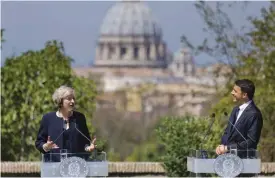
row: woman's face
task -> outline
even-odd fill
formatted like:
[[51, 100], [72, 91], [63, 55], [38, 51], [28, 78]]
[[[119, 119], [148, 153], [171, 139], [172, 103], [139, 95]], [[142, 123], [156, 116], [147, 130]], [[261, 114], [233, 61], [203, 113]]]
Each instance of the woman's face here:
[[64, 109], [68, 111], [72, 111], [74, 109], [75, 103], [75, 98], [73, 94], [68, 94], [70, 95], [65, 95], [67, 96], [63, 99], [62, 108], [63, 109]]

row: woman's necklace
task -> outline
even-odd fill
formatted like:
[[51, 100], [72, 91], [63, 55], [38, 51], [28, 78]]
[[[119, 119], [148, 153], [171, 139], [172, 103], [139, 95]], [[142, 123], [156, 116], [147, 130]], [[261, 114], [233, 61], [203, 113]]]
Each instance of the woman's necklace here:
[[56, 112], [56, 114], [58, 117], [63, 118], [64, 122], [65, 120], [65, 125], [64, 126], [67, 131], [69, 128], [69, 117], [72, 116], [73, 112], [72, 110], [67, 118], [65, 118], [59, 110]]

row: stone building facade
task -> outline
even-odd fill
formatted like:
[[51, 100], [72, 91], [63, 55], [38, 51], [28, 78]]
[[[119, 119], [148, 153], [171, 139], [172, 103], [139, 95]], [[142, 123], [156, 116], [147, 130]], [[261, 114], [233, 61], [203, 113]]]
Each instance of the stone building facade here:
[[[181, 114], [190, 113], [194, 115], [200, 115], [203, 109], [203, 105], [209, 100], [209, 91], [214, 94], [212, 90], [215, 84], [212, 76], [207, 73], [203, 72], [208, 70], [200, 70], [196, 67], [194, 59], [190, 50], [181, 45], [175, 53], [171, 52], [163, 39], [163, 34], [162, 29], [150, 8], [144, 2], [138, 1], [119, 1], [112, 6], [107, 12], [100, 28], [100, 33], [96, 45], [96, 53], [93, 67], [75, 68], [74, 71], [77, 75], [88, 77], [90, 73], [101, 84], [100, 87], [104, 95], [109, 95], [123, 89], [130, 91], [129, 88], [136, 87], [145, 84], [152, 84], [156, 85], [161, 95], [148, 95], [144, 100], [136, 99], [142, 102], [136, 106], [129, 106], [130, 110], [140, 110], [138, 107], [148, 111], [152, 108], [156, 107], [160, 102], [163, 108], [167, 107], [173, 99], [174, 107]], [[97, 107], [115, 105], [119, 100], [112, 97], [98, 97], [103, 99], [99, 99]], [[193, 95], [190, 86], [201, 89], [199, 95]], [[127, 100], [133, 100], [133, 94], [126, 96]], [[172, 100], [170, 96], [174, 96]]]

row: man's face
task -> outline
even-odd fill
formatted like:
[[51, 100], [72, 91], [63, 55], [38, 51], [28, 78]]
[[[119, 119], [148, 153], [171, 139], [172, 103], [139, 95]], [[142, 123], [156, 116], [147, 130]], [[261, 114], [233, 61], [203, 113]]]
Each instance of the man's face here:
[[233, 89], [231, 93], [233, 97], [233, 101], [235, 102], [239, 102], [244, 101], [247, 97], [247, 93], [244, 93], [242, 92], [240, 87], [236, 85], [233, 87]]

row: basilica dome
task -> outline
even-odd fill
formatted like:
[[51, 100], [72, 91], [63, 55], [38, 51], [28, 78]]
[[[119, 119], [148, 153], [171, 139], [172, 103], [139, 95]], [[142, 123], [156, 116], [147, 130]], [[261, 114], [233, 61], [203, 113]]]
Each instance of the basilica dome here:
[[120, 1], [113, 5], [107, 12], [103, 20], [100, 30], [99, 38], [97, 44], [96, 53], [95, 66], [114, 67], [147, 67], [160, 68], [166, 67], [166, 46], [162, 39], [162, 31], [155, 18], [152, 13], [151, 9], [143, 2], [131, 0], [133, 1]]
[[101, 26], [100, 35], [113, 35], [117, 36], [134, 35], [141, 35], [150, 36], [161, 37], [161, 29], [156, 20], [153, 16], [151, 9], [147, 7], [144, 3], [137, 1], [123, 1], [119, 2], [109, 9], [105, 17]]

